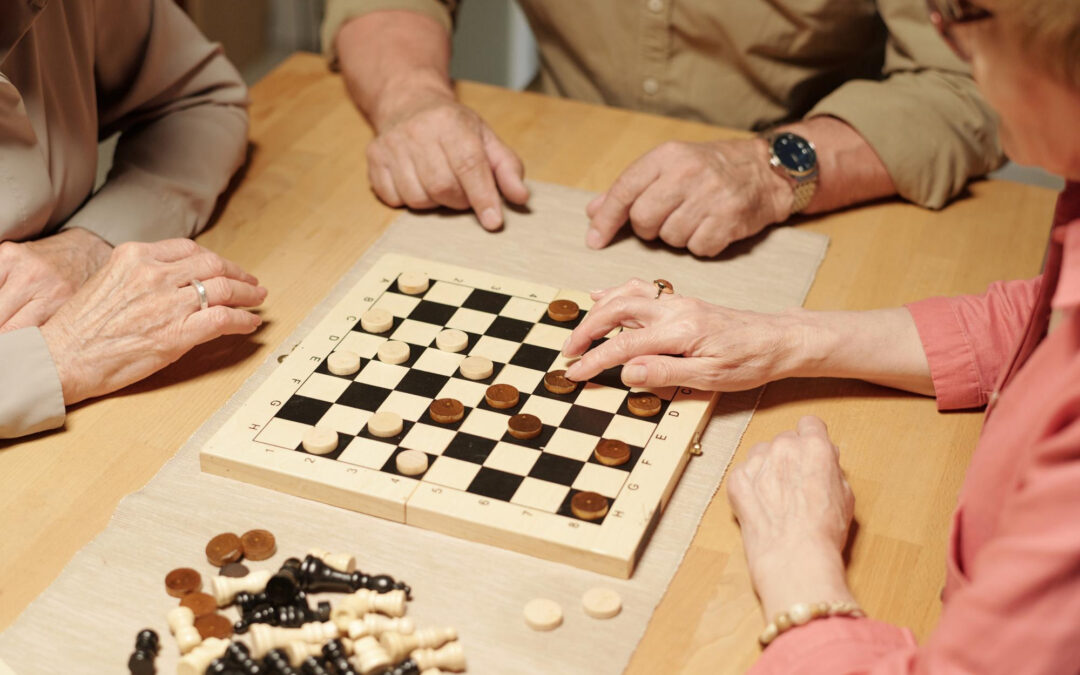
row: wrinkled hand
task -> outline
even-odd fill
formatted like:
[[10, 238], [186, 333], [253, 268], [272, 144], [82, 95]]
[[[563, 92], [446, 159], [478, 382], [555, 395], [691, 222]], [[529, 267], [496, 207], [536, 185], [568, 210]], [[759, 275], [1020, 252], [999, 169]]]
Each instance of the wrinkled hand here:
[[0, 242], [0, 332], [41, 325], [65, 302], [108, 260], [113, 249], [110, 245], [89, 231], [79, 228], [74, 228], [39, 240], [22, 243]]
[[[639, 279], [633, 279], [621, 286], [591, 294], [596, 303], [572, 334], [563, 349], [563, 354], [569, 357], [585, 354], [567, 370], [566, 377], [576, 380], [586, 380], [613, 366], [623, 364], [622, 379], [626, 385], [651, 387], [681, 385], [716, 391], [734, 391], [748, 389], [792, 374], [799, 344], [800, 324], [794, 312], [765, 314], [730, 309], [675, 294], [664, 294], [656, 298], [656, 285]], [[630, 328], [588, 351], [590, 344], [620, 326]]]
[[771, 441], [759, 443], [750, 448], [745, 462], [733, 468], [727, 480], [728, 495], [734, 514], [739, 522], [751, 574], [768, 616], [787, 609], [796, 602], [847, 601], [851, 597], [845, 582], [841, 555], [853, 516], [854, 498], [839, 463], [839, 450], [830, 440], [825, 424], [818, 417], [806, 416], [799, 420], [796, 430], [782, 433]]
[[587, 205], [587, 214], [591, 220], [585, 243], [592, 248], [606, 247], [628, 220], [635, 234], [645, 240], [659, 239], [676, 248], [686, 248], [696, 255], [709, 257], [717, 255], [733, 242], [754, 235], [768, 225], [786, 220], [790, 214], [794, 199], [790, 184], [770, 168], [767, 142], [760, 138], [702, 143], [668, 142], [641, 157], [625, 170], [610, 188]]
[[458, 210], [472, 209], [485, 229], [498, 230], [503, 223], [500, 193], [513, 203], [524, 204], [530, 195], [523, 181], [524, 170], [521, 161], [474, 111], [450, 98], [436, 94], [411, 101], [391, 114], [380, 124], [379, 133], [367, 148], [369, 179], [377, 196], [389, 206], [427, 209], [443, 206]]
[[[267, 294], [255, 278], [229, 261], [186, 239], [173, 239], [150, 244], [130, 243], [117, 247], [108, 262], [40, 328], [60, 375], [66, 405], [109, 393], [142, 379], [175, 361], [193, 347], [223, 335], [252, 333], [261, 323], [259, 316], [237, 308], [259, 306]], [[209, 307], [201, 311], [197, 291], [189, 284], [192, 279], [201, 280], [206, 288]]]

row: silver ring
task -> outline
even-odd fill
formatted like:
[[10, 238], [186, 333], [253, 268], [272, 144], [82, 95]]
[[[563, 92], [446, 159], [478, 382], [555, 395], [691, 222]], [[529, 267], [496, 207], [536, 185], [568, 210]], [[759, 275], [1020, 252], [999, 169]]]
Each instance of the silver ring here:
[[208, 298], [206, 289], [202, 282], [193, 278], [190, 282], [191, 286], [196, 290], [198, 297], [200, 306], [200, 310], [206, 310], [208, 307]]

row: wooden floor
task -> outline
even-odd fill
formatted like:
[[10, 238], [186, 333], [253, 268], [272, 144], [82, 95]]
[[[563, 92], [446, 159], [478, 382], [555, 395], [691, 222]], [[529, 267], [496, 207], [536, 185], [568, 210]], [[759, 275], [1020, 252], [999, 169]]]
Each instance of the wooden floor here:
[[[82, 545], [103, 529], [119, 499], [142, 486], [291, 331], [397, 214], [377, 202], [367, 186], [364, 149], [371, 132], [348, 102], [341, 83], [317, 56], [295, 56], [252, 89], [252, 154], [245, 174], [216, 224], [198, 240], [254, 272], [275, 297], [264, 328], [254, 340], [226, 338], [199, 349], [165, 371], [112, 397], [82, 405], [70, 413], [66, 430], [0, 446], [0, 628], [7, 627]], [[842, 452], [842, 463], [855, 492], [857, 529], [850, 552], [850, 578], [856, 595], [872, 617], [911, 627], [920, 639], [932, 630], [938, 616], [948, 520], [982, 421], [978, 413], [939, 414], [930, 400], [855, 382], [791, 380], [768, 385], [735, 462], [751, 444], [793, 427], [799, 416], [813, 412], [826, 420]], [[832, 244], [805, 306], [816, 309], [858, 309], [893, 306], [930, 295], [979, 292], [994, 279], [1033, 276], [1039, 269], [1054, 200], [1052, 191], [994, 180], [973, 185], [967, 195], [939, 214], [891, 201], [804, 222], [796, 226], [830, 235]], [[741, 673], [758, 655], [755, 637], [764, 624], [749, 581], [740, 540], [722, 486], [630, 665], [629, 673]], [[458, 91], [524, 159], [530, 178], [601, 191], [636, 157], [667, 139], [704, 140], [738, 135], [703, 125], [462, 83]]]

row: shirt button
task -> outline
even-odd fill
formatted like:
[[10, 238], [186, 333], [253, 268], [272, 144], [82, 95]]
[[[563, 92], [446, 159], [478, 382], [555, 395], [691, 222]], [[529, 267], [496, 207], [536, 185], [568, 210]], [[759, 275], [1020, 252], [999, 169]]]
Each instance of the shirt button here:
[[648, 0], [647, 4], [647, 8], [654, 13], [658, 13], [662, 12], [664, 8], [664, 4], [663, 0]]
[[656, 79], [652, 78], [648, 78], [643, 81], [642, 86], [645, 93], [650, 95], [654, 95], [658, 92], [660, 87], [659, 83]]

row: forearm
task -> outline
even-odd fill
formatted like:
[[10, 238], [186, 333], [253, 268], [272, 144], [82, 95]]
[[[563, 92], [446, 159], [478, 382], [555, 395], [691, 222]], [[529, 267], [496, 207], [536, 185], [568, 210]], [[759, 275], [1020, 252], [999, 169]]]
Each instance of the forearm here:
[[425, 98], [455, 98], [449, 76], [450, 36], [444, 27], [426, 15], [410, 11], [387, 10], [363, 15], [346, 22], [337, 34], [336, 45], [340, 64], [349, 94], [377, 131], [393, 123], [397, 111], [415, 100]]
[[792, 370], [786, 376], [799, 377], [835, 377], [859, 379], [916, 393], [933, 396], [935, 392], [928, 361], [914, 321], [906, 308], [843, 312], [816, 312], [795, 309], [789, 314], [794, 318], [792, 343], [794, 356]]
[[834, 117], [822, 116], [784, 126], [783, 130], [795, 133], [811, 141], [816, 147], [819, 169], [818, 185], [813, 198], [803, 213], [822, 213], [896, 194], [896, 188], [883, 162], [866, 140], [848, 124]]

